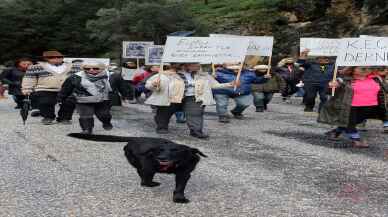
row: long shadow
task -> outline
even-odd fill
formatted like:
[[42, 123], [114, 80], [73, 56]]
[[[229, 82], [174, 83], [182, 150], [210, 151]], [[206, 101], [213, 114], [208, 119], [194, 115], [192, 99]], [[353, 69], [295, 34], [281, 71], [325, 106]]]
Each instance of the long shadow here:
[[364, 155], [371, 158], [384, 160], [384, 147], [378, 144], [370, 144], [370, 148], [362, 149], [352, 148], [350, 141], [344, 138], [337, 140], [333, 140], [329, 139], [326, 135], [322, 134], [318, 134], [309, 132], [295, 131], [288, 132], [276, 131], [263, 131], [265, 133], [285, 138], [293, 139], [301, 142], [310, 144], [316, 146], [321, 146], [325, 147], [338, 149], [347, 153], [352, 154], [359, 154]]

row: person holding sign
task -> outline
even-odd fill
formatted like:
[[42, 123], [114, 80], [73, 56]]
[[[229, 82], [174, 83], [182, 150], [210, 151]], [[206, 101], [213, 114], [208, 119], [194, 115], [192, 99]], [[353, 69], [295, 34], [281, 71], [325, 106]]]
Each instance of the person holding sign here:
[[[230, 111], [236, 119], [243, 119], [243, 111], [250, 105], [252, 101], [251, 92], [251, 83], [263, 83], [268, 80], [262, 76], [258, 76], [251, 70], [244, 69], [241, 71], [240, 82], [240, 87], [236, 88], [231, 88], [217, 89], [213, 90], [213, 94], [216, 101], [216, 108], [219, 118], [219, 122], [224, 123], [228, 123], [230, 122], [228, 114], [227, 115], [228, 109], [229, 99], [233, 99], [236, 104], [235, 108]], [[215, 79], [221, 83], [229, 83], [235, 81], [238, 73], [240, 69], [241, 65], [231, 64], [224, 64], [224, 67], [217, 70]]]
[[345, 70], [346, 75], [329, 84], [331, 88], [336, 88], [336, 93], [322, 108], [319, 114], [318, 122], [340, 126], [335, 129], [326, 133], [331, 138], [336, 140], [343, 132], [351, 139], [353, 147], [360, 148], [366, 148], [370, 146], [364, 141], [362, 141], [360, 135], [357, 130], [356, 125], [361, 123], [367, 119], [381, 119], [388, 127], [388, 121], [386, 116], [387, 104], [388, 85], [379, 77], [372, 73], [371, 69], [367, 67], [350, 67]]
[[304, 111], [307, 112], [313, 112], [315, 104], [315, 100], [318, 93], [320, 98], [319, 111], [323, 105], [327, 100], [328, 83], [332, 80], [334, 72], [334, 64], [330, 63], [329, 58], [324, 56], [317, 57], [315, 61], [307, 61], [307, 57], [309, 53], [309, 49], [305, 49], [307, 50], [302, 51], [299, 59], [297, 62], [302, 67], [305, 69], [304, 74], [302, 79], [304, 83], [305, 96], [304, 97], [305, 108]]
[[177, 111], [183, 110], [186, 114], [187, 124], [190, 130], [190, 135], [197, 138], [204, 139], [208, 138], [208, 135], [204, 133], [203, 126], [204, 118], [203, 118], [205, 106], [214, 104], [214, 101], [211, 90], [213, 88], [223, 88], [228, 87], [232, 88], [235, 82], [231, 82], [220, 84], [211, 76], [206, 72], [200, 71], [200, 64], [194, 63], [183, 64], [183, 70], [179, 70], [179, 64], [171, 64], [171, 68], [148, 79], [146, 83], [146, 88], [153, 91], [151, 95], [146, 101], [146, 103], [157, 107], [156, 114], [154, 119], [157, 125], [156, 132], [160, 134], [164, 134], [168, 133], [168, 127], [171, 116]]

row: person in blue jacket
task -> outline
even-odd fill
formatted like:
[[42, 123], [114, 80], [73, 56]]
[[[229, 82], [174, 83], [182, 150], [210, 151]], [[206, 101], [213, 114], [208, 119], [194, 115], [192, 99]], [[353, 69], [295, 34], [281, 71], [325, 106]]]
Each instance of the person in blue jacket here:
[[320, 111], [323, 105], [327, 100], [328, 87], [328, 83], [333, 79], [334, 69], [334, 64], [330, 62], [330, 58], [322, 56], [317, 57], [315, 61], [307, 61], [307, 58], [309, 51], [308, 49], [302, 51], [298, 61], [296, 62], [305, 69], [302, 80], [303, 80], [305, 93], [304, 100], [305, 107], [304, 112], [314, 112], [315, 100], [318, 93], [320, 98], [319, 111]]
[[[251, 83], [257, 83], [257, 84], [266, 82], [268, 80], [262, 76], [257, 76], [253, 70], [243, 69], [241, 73], [239, 85], [235, 90], [234, 87], [213, 90], [213, 95], [216, 102], [216, 107], [217, 113], [219, 117], [219, 122], [224, 123], [230, 123], [230, 118], [228, 114], [228, 109], [229, 99], [233, 99], [235, 102], [235, 107], [231, 111], [235, 119], [243, 119], [244, 117], [242, 113], [250, 105], [252, 101], [251, 90]], [[236, 80], [237, 74], [239, 70], [240, 65], [229, 64], [225, 64], [222, 68], [217, 68], [215, 79], [220, 83], [229, 83]]]

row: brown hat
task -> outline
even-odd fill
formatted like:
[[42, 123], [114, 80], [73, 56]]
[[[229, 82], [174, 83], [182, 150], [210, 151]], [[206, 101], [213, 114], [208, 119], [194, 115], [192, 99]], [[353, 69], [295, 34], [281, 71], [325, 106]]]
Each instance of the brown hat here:
[[44, 51], [42, 56], [43, 58], [52, 57], [64, 57], [64, 55], [58, 51], [54, 50], [50, 50], [52, 51]]

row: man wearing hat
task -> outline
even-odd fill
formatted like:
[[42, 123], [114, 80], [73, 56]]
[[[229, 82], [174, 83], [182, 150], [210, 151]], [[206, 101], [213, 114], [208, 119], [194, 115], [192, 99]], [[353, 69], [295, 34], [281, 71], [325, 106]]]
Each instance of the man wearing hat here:
[[[43, 118], [42, 123], [46, 125], [50, 125], [54, 123], [55, 117], [55, 106], [57, 102], [57, 95], [60, 90], [62, 85], [66, 78], [80, 70], [79, 66], [69, 63], [64, 63], [63, 61], [64, 55], [57, 51], [53, 50], [43, 52], [43, 57], [44, 61], [31, 66], [27, 71], [22, 83], [22, 94], [29, 95], [34, 92], [37, 98], [38, 107]], [[69, 123], [71, 119], [73, 109], [67, 107], [65, 103], [60, 105], [60, 109], [58, 112], [58, 120], [62, 121], [66, 119], [66, 123]]]
[[298, 91], [298, 87], [296, 86], [300, 81], [302, 79], [303, 73], [300, 68], [296, 63], [295, 65], [295, 59], [290, 57], [282, 59], [278, 64], [278, 66], [275, 70], [275, 72], [281, 76], [286, 82], [286, 88], [283, 89], [281, 93], [284, 101], [285, 101], [292, 95]]

